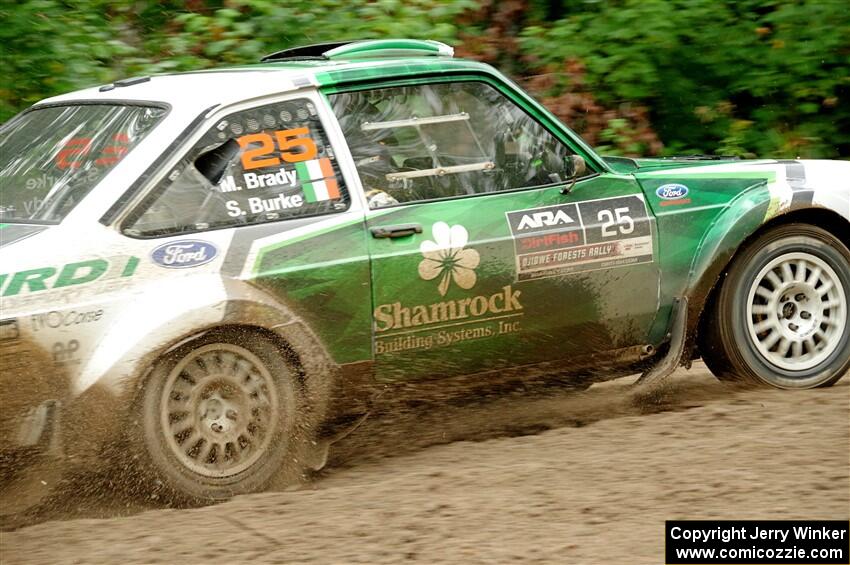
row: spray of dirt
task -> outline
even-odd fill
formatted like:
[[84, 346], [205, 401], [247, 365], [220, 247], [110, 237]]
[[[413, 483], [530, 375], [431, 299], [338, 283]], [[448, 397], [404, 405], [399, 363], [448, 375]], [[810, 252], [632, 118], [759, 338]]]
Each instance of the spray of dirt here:
[[368, 420], [332, 448], [330, 464], [309, 483], [293, 490], [238, 497], [230, 502], [202, 508], [165, 509], [159, 500], [123, 494], [112, 486], [118, 470], [85, 477], [90, 491], [68, 495], [62, 511], [38, 519], [57, 520], [1, 533], [0, 550], [7, 563], [104, 562], [140, 563], [201, 562], [351, 562], [392, 563], [404, 560], [427, 562], [559, 562], [604, 563], [655, 563], [663, 553], [663, 520], [681, 518], [848, 518], [850, 383], [842, 382], [831, 389], [795, 392], [731, 387], [717, 381], [700, 365], [695, 372], [678, 371], [668, 388], [649, 402], [636, 402], [628, 385], [634, 378], [596, 385], [584, 392], [565, 391], [554, 383], [509, 382], [454, 389], [433, 382], [401, 387], [380, 398]]
[[26, 513], [34, 510], [61, 487], [62, 463], [51, 451], [60, 439], [44, 437], [37, 442], [24, 436], [34, 435], [41, 426], [36, 423], [22, 430], [22, 423], [44, 421], [44, 416], [36, 413], [44, 401], [54, 401], [58, 407], [67, 399], [70, 383], [66, 369], [55, 362], [52, 355], [30, 340], [18, 338], [3, 342], [0, 346], [0, 498], [4, 502], [0, 507], [0, 527], [19, 523]]

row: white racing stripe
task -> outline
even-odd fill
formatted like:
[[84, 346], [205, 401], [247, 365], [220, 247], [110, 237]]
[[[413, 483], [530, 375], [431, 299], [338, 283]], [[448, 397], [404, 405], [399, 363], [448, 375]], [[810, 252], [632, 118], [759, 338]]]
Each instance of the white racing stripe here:
[[802, 161], [806, 168], [807, 185], [814, 189], [813, 204], [831, 209], [850, 221], [850, 162], [823, 160]]

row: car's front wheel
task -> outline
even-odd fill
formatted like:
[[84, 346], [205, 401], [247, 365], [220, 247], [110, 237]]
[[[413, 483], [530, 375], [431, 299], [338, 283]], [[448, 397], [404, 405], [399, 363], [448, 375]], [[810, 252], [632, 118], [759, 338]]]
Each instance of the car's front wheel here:
[[275, 343], [263, 336], [252, 333], [238, 338], [231, 334], [214, 332], [179, 348], [164, 358], [154, 367], [139, 401], [133, 449], [143, 449], [142, 468], [166, 489], [166, 493], [184, 498], [214, 500], [262, 490], [297, 457], [292, 454], [298, 447], [298, 413], [304, 409], [303, 396], [296, 372], [283, 356]]
[[787, 389], [801, 389], [832, 385], [850, 369], [850, 324], [847, 319], [850, 290], [850, 252], [842, 242], [825, 230], [806, 224], [788, 224], [772, 229], [747, 246], [733, 262], [724, 281], [704, 314], [700, 337], [700, 351], [709, 368], [720, 378], [741, 379]]

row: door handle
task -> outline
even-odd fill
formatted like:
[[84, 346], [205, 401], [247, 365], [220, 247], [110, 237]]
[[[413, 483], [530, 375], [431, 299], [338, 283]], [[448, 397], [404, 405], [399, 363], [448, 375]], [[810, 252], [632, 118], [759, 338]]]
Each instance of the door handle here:
[[422, 226], [419, 224], [411, 223], [409, 224], [402, 224], [387, 226], [380, 226], [371, 228], [371, 232], [374, 238], [399, 238], [422, 233]]

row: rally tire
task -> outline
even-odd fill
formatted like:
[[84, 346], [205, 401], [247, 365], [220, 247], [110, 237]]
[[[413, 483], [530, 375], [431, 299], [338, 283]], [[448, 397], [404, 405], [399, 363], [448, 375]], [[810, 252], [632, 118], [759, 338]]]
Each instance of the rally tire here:
[[237, 334], [214, 331], [182, 346], [160, 359], [155, 365], [138, 396], [129, 447], [152, 497], [192, 502], [223, 500], [236, 495], [262, 491], [280, 480], [287, 481], [300, 475], [299, 455], [305, 442], [300, 419], [307, 407], [298, 372], [282, 353], [279, 345], [266, 336], [251, 332]]
[[741, 381], [787, 389], [806, 389], [833, 385], [850, 370], [850, 323], [847, 316], [850, 303], [850, 252], [842, 242], [825, 230], [808, 224], [793, 223], [773, 228], [745, 247], [735, 259], [704, 313], [700, 334], [700, 351], [709, 369], [720, 379]]

